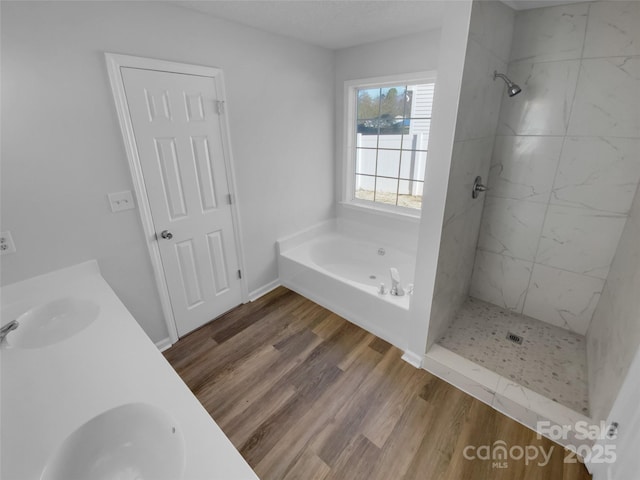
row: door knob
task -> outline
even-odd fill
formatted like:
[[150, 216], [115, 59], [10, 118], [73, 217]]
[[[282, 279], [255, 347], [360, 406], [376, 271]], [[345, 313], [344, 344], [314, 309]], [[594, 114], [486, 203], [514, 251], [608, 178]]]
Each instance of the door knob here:
[[165, 230], [161, 232], [160, 236], [165, 239], [172, 239], [173, 235], [172, 233], [167, 230]]

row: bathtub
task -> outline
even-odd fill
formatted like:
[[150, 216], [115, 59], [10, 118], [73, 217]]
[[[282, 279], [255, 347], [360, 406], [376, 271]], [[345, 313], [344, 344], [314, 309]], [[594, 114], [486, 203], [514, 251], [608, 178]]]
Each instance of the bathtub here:
[[408, 294], [400, 297], [379, 293], [380, 284], [384, 282], [387, 293], [391, 285], [389, 269], [393, 267], [398, 269], [402, 287], [412, 284], [415, 264], [415, 254], [386, 242], [377, 242], [341, 231], [332, 221], [277, 242], [279, 275], [281, 284], [313, 301], [403, 350], [406, 348], [405, 332], [411, 298]]

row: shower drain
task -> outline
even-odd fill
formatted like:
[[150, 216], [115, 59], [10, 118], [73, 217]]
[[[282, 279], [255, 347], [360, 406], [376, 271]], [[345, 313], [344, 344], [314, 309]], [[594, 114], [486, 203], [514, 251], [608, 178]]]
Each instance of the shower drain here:
[[520, 336], [516, 334], [509, 332], [508, 331], [506, 338], [510, 341], [519, 345], [521, 345], [523, 341], [523, 337]]

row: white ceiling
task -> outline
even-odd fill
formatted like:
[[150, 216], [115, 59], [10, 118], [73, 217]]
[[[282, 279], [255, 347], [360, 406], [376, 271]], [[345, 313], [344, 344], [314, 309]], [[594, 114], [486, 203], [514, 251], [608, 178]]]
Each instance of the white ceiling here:
[[387, 39], [440, 27], [446, 0], [378, 0], [368, 1], [362, 0], [342, 1], [326, 0], [259, 0], [249, 1], [227, 0], [203, 1], [183, 0], [174, 3], [184, 7], [267, 31], [298, 39], [312, 44], [331, 49], [338, 49]]
[[[441, 27], [445, 3], [450, 0], [188, 0], [173, 0], [174, 4], [210, 15], [229, 20], [273, 33], [295, 38], [312, 44], [331, 49], [339, 49], [393, 38], [404, 35]], [[519, 10], [579, 2], [588, 0], [500, 0], [514, 9]]]

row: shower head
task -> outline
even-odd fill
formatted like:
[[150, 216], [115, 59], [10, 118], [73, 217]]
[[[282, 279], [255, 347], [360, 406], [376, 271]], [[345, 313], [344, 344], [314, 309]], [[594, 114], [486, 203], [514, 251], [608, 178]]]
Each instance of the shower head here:
[[511, 81], [506, 75], [498, 73], [497, 71], [494, 71], [494, 80], [499, 77], [503, 79], [507, 85], [507, 90], [509, 97], [512, 97], [516, 95], [521, 92], [521, 88], [516, 84]]

